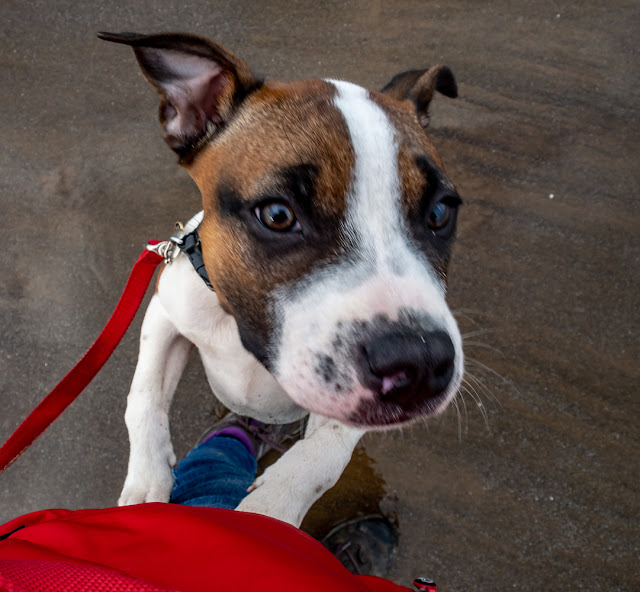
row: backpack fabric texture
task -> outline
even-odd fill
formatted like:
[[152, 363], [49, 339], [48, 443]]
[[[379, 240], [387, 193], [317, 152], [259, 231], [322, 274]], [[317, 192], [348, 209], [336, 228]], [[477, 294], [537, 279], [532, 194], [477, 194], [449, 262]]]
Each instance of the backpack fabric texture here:
[[90, 592], [232, 592], [239, 591], [284, 592], [288, 591], [311, 592], [397, 592], [409, 589], [380, 578], [353, 575], [320, 543], [293, 526], [265, 516], [220, 509], [156, 503], [96, 510], [44, 510], [17, 518], [0, 527], [0, 592], [52, 592], [69, 591]]

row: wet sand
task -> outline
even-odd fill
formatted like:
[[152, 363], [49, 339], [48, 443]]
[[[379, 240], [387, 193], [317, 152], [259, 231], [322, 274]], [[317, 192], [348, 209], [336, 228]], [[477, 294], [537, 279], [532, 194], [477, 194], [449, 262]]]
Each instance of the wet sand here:
[[[637, 32], [640, 28], [638, 3], [476, 2], [250, 2], [126, 3], [96, 6], [57, 1], [4, 4], [0, 9], [3, 84], [0, 89], [4, 143], [0, 153], [4, 254], [0, 260], [2, 339], [0, 346], [0, 439], [4, 439], [89, 346], [110, 314], [132, 264], [147, 239], [168, 237], [175, 220], [187, 218], [200, 207], [196, 188], [162, 142], [156, 120], [156, 100], [139, 75], [131, 52], [96, 40], [97, 30], [183, 30], [209, 36], [241, 55], [258, 74], [273, 78], [333, 77], [379, 89], [397, 72], [444, 62], [453, 69], [459, 84], [459, 99], [435, 98], [431, 134], [464, 200], [450, 275], [450, 300], [465, 334], [469, 373], [464, 393], [444, 416], [402, 432], [367, 435], [340, 484], [312, 509], [304, 528], [316, 535], [354, 512], [384, 511], [399, 525], [400, 547], [392, 576], [405, 586], [418, 574], [436, 579], [442, 592], [472, 590], [640, 590], [640, 486], [638, 299], [640, 258], [638, 201], [640, 153]], [[137, 353], [139, 317], [112, 359], [82, 397], [0, 479], [0, 523], [21, 513], [49, 507], [100, 507], [115, 504], [125, 474], [128, 446], [122, 415]], [[210, 422], [214, 404], [195, 356], [180, 386], [170, 419], [177, 453], [182, 455]]]

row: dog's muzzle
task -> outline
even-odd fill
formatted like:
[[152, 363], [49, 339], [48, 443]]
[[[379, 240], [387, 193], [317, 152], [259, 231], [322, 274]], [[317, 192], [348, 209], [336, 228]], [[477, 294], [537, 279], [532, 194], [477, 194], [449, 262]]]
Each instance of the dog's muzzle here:
[[383, 314], [369, 320], [359, 319], [346, 323], [340, 322], [326, 347], [316, 354], [315, 378], [331, 398], [329, 402], [325, 396], [318, 400], [327, 404], [327, 411], [314, 407], [320, 413], [329, 414], [355, 425], [374, 428], [406, 423], [420, 416], [433, 415], [443, 410], [459, 386], [462, 362], [451, 333], [428, 316], [406, 310], [400, 312], [400, 318], [393, 320]]

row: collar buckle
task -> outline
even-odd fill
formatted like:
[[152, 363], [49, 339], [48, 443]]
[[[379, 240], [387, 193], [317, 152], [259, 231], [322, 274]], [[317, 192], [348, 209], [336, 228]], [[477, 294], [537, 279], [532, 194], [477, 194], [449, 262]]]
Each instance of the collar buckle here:
[[203, 212], [201, 211], [188, 221], [186, 226], [179, 222], [176, 223], [174, 232], [170, 239], [154, 245], [147, 245], [147, 249], [158, 254], [164, 258], [164, 263], [168, 265], [182, 253], [188, 257], [195, 270], [210, 290], [215, 291], [211, 284], [204, 264], [199, 236], [198, 229], [203, 217]]

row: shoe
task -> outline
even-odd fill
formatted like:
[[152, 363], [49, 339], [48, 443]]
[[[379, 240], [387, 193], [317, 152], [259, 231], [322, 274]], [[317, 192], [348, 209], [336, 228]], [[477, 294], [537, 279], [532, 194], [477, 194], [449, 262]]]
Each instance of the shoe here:
[[202, 444], [211, 438], [217, 436], [235, 437], [244, 443], [258, 461], [269, 451], [273, 449], [283, 453], [289, 448], [292, 442], [302, 436], [306, 423], [306, 418], [287, 424], [268, 424], [260, 422], [247, 416], [238, 415], [232, 412], [228, 412], [201, 436], [196, 445]]
[[385, 517], [373, 515], [349, 520], [336, 525], [320, 542], [352, 573], [360, 575], [372, 575], [382, 577], [386, 576], [391, 569], [398, 545], [398, 536], [396, 527]]

